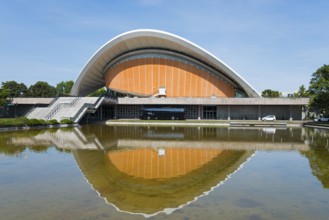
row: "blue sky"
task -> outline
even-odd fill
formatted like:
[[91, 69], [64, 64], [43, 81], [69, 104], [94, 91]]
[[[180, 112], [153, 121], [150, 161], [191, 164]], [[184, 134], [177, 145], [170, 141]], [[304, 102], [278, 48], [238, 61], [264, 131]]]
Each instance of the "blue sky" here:
[[14, 80], [30, 85], [38, 81], [45, 81], [55, 86], [59, 81], [75, 80], [88, 59], [106, 42], [121, 33], [135, 29], [142, 29], [146, 28], [162, 30], [178, 35], [202, 47], [226, 63], [252, 85], [259, 92], [268, 89], [278, 90], [282, 92], [292, 92], [297, 90], [301, 84], [308, 86], [312, 73], [324, 64], [329, 64], [329, 0], [210, 0], [205, 1], [187, 0], [94, 0], [90, 1], [66, 0], [0, 0], [0, 82]]

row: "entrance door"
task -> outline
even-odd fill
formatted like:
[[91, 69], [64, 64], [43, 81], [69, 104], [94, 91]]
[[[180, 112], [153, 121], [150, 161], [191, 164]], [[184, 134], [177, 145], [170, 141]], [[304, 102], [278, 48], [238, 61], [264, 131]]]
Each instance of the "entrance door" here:
[[216, 119], [216, 106], [204, 106], [203, 109], [203, 118], [206, 119]]

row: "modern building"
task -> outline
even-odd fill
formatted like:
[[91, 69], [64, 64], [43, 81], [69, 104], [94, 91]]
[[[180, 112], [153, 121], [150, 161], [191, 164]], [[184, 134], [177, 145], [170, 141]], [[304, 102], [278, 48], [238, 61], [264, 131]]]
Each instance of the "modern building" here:
[[124, 94], [136, 97], [149, 97], [161, 95], [168, 97], [216, 97], [220, 98], [225, 97], [235, 97], [239, 96], [248, 97], [259, 97], [258, 93], [240, 76], [223, 62], [202, 48], [178, 36], [165, 32], [153, 30], [135, 30], [120, 35], [114, 38], [101, 47], [91, 58], [81, 72], [72, 90], [71, 94], [75, 96], [84, 96], [100, 88], [105, 86], [110, 89]]
[[[210, 53], [197, 45], [181, 37], [166, 32], [155, 30], [134, 30], [122, 34], [112, 39], [102, 46], [90, 59], [83, 68], [72, 89], [71, 94], [74, 98], [57, 99], [47, 110], [39, 108], [36, 114], [31, 113], [30, 117], [35, 117], [43, 115], [46, 119], [68, 117], [78, 121], [89, 111], [92, 115], [86, 114], [97, 119], [122, 118], [139, 118], [141, 110], [147, 108], [183, 108], [186, 119], [220, 119], [227, 120], [236, 119], [259, 120], [266, 115], [273, 114], [280, 120], [303, 120], [303, 106], [307, 105], [309, 99], [285, 98], [262, 98], [251, 85], [230, 67]], [[112, 97], [104, 97], [97, 99], [81, 98], [103, 87], [107, 88]], [[71, 116], [67, 114], [70, 107]]]

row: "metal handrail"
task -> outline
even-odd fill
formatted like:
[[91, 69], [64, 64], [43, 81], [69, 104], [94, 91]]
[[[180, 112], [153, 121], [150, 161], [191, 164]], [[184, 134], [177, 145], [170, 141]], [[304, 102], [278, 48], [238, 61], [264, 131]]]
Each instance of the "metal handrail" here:
[[45, 116], [46, 120], [48, 120], [52, 118], [54, 114], [55, 115], [62, 107], [62, 105], [60, 105], [64, 103], [59, 103], [60, 104], [56, 105], [56, 107], [52, 110]]
[[69, 103], [58, 103], [56, 107], [52, 110], [45, 116], [46, 120], [48, 120], [52, 118], [62, 107], [66, 108], [75, 106], [78, 101], [79, 101], [80, 97], [77, 97], [74, 99]]
[[74, 116], [70, 118], [74, 123], [75, 121], [82, 112], [83, 111], [86, 109], [91, 108], [95, 107], [94, 106], [94, 104], [87, 103], [83, 104], [79, 110]]
[[95, 103], [96, 104], [87, 103], [83, 104], [77, 113], [72, 117], [71, 116], [71, 120], [75, 122], [83, 111], [88, 109], [91, 108], [97, 108], [98, 105], [99, 107], [99, 105], [104, 98], [104, 96], [100, 96]]
[[34, 104], [31, 108], [26, 111], [26, 113], [21, 114], [24, 115], [26, 117], [35, 109], [36, 109], [38, 104]]

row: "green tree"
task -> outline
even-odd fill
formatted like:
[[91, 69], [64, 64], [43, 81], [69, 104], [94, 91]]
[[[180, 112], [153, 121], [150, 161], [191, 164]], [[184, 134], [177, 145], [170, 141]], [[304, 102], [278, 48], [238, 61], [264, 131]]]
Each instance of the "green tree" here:
[[304, 87], [306, 86], [302, 85], [298, 88], [300, 89], [295, 93], [294, 92], [294, 97], [308, 97], [310, 96], [309, 91]]
[[263, 91], [261, 95], [263, 97], [279, 97], [281, 96], [281, 92], [269, 89], [267, 89]]
[[5, 89], [0, 89], [0, 106], [2, 106], [8, 103], [9, 101], [7, 99], [9, 96], [9, 91]]
[[322, 183], [323, 187], [329, 189], [329, 159], [328, 161], [329, 156], [329, 152], [327, 148], [324, 146], [327, 146], [327, 139], [322, 136], [324, 134], [317, 132], [313, 131], [315, 130], [310, 130], [310, 131], [306, 133], [306, 137], [309, 141], [309, 145], [310, 149], [307, 151], [301, 151], [301, 154], [305, 156], [309, 160], [309, 164], [312, 171], [312, 174], [317, 177], [318, 180]]
[[310, 81], [309, 91], [311, 99], [311, 104], [310, 102], [311, 107], [315, 108], [320, 114], [328, 115], [329, 113], [329, 65], [324, 65], [315, 71], [312, 75], [312, 77]]
[[90, 97], [98, 97], [102, 95], [107, 93], [107, 91], [104, 87], [97, 90], [98, 91], [93, 92], [88, 95]]
[[47, 83], [48, 82], [39, 81], [33, 85], [30, 86], [28, 90], [28, 93], [30, 97], [54, 97], [56, 93], [56, 89], [52, 86]]
[[5, 81], [7, 82], [2, 82], [2, 86], [1, 88], [8, 91], [8, 97], [12, 98], [13, 97], [24, 97], [27, 93], [28, 90], [25, 84], [23, 83], [18, 83], [15, 81]]
[[66, 96], [70, 95], [71, 88], [72, 88], [74, 83], [71, 79], [70, 81], [62, 81], [56, 85], [56, 96]]

